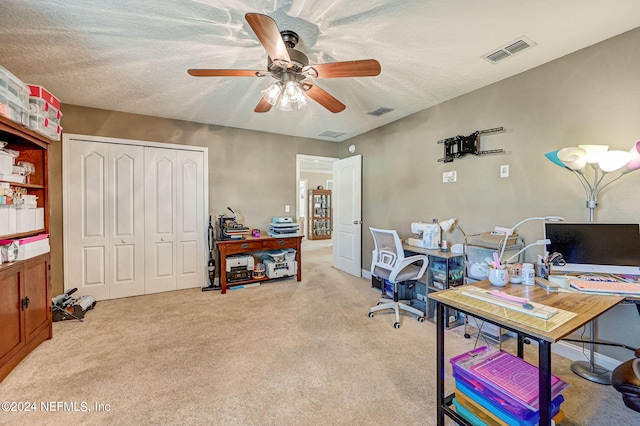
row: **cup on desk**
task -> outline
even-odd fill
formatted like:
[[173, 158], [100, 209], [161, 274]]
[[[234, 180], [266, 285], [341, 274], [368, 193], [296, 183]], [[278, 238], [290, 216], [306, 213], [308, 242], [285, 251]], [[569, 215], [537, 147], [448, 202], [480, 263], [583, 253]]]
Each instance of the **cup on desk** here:
[[488, 279], [493, 285], [498, 286], [505, 286], [509, 281], [509, 275], [507, 269], [499, 269], [491, 267], [489, 270]]

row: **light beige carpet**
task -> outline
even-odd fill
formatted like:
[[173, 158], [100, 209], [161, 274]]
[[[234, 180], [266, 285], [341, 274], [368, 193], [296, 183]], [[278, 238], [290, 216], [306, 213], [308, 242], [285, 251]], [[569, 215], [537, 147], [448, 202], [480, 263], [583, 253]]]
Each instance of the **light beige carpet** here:
[[[289, 278], [227, 293], [205, 292], [196, 289], [100, 302], [86, 316], [86, 322], [54, 322], [54, 338], [38, 347], [0, 385], [0, 401], [36, 402], [36, 412], [0, 412], [0, 424], [20, 425], [101, 424], [297, 425], [435, 425], [435, 325], [405, 315], [400, 329], [393, 329], [394, 315], [379, 313], [372, 320], [366, 315], [381, 293], [371, 288], [369, 280], [353, 277], [331, 267], [331, 247], [326, 243], [304, 242], [302, 283]], [[566, 425], [621, 425], [640, 424], [640, 415], [624, 407], [621, 398], [613, 388], [590, 383], [571, 374], [567, 360], [554, 356], [552, 372], [572, 384], [565, 394]], [[474, 340], [463, 339], [461, 327], [447, 331], [447, 358], [472, 348]], [[43, 412], [40, 403], [45, 402], [62, 411]], [[108, 411], [96, 411], [96, 404], [108, 404]], [[527, 352], [535, 358], [535, 348], [526, 347]]]

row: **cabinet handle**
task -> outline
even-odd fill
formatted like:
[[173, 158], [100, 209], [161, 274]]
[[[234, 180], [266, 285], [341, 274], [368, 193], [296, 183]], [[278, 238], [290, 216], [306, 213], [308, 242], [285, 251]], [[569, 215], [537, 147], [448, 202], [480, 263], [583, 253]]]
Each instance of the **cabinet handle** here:
[[278, 244], [281, 246], [285, 244], [285, 241], [281, 240], [277, 242], [279, 243]]
[[122, 239], [124, 240], [120, 241], [124, 244], [125, 242], [126, 244], [126, 240]]
[[164, 242], [165, 240], [164, 236], [162, 239], [161, 237], [161, 241]]
[[22, 301], [21, 304], [21, 308], [23, 311], [29, 307], [30, 301], [29, 297], [25, 297]]
[[241, 246], [241, 248], [245, 249], [248, 248], [248, 243], [243, 243]]

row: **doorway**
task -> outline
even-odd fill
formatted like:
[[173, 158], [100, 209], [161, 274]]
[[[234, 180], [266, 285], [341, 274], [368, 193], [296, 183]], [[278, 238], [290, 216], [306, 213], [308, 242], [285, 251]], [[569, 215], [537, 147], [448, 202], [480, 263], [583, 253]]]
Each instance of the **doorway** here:
[[309, 231], [308, 220], [308, 191], [312, 189], [320, 189], [317, 187], [322, 187], [322, 189], [331, 189], [333, 182], [333, 164], [338, 158], [298, 154], [296, 155], [296, 179], [298, 191], [298, 195], [296, 205], [296, 217], [304, 232], [304, 240], [308, 240]]

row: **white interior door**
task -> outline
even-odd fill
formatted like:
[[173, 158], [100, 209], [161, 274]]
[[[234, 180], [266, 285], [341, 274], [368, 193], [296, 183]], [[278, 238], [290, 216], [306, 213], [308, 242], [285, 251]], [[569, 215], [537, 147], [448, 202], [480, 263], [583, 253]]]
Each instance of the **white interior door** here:
[[146, 147], [145, 153], [145, 174], [146, 178], [145, 205], [145, 294], [174, 290], [177, 288], [177, 280], [176, 265], [177, 258], [176, 235], [176, 213], [177, 209], [176, 184], [176, 151], [168, 149]]
[[361, 218], [362, 186], [362, 155], [356, 155], [333, 163], [333, 212], [334, 228], [333, 237], [334, 241], [333, 248], [333, 264], [336, 268], [360, 278], [361, 271], [362, 222]]
[[143, 152], [141, 147], [109, 144], [71, 139], [65, 146], [67, 196], [65, 196], [67, 223], [65, 230], [65, 289], [78, 288], [76, 295], [91, 295], [98, 300], [144, 294], [144, 245], [144, 229], [140, 220], [143, 216], [144, 207], [141, 192], [143, 177]]
[[176, 193], [177, 209], [176, 235], [177, 251], [177, 288], [180, 289], [196, 287], [205, 285], [205, 269], [202, 261], [205, 257], [204, 203], [204, 175], [203, 171], [204, 157], [203, 152], [195, 151], [177, 151], [177, 189]]
[[118, 298], [144, 294], [144, 244], [145, 240], [144, 219], [144, 148], [140, 146], [109, 144], [109, 183], [106, 190], [111, 219], [109, 227], [110, 233], [111, 264], [110, 277], [110, 298]]

